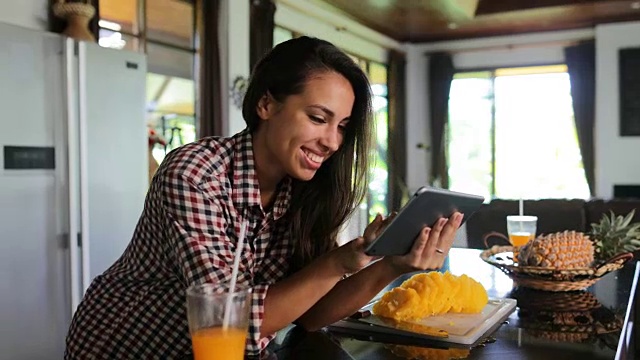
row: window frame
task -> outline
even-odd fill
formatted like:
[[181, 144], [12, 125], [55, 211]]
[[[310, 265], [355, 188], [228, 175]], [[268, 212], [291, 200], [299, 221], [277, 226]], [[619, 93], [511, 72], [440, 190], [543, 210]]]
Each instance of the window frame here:
[[[197, 42], [196, 38], [197, 32], [197, 7], [194, 0], [171, 0], [174, 1], [187, 3], [193, 5], [193, 10], [192, 14], [193, 22], [191, 46], [187, 47], [155, 39], [149, 39], [147, 36], [147, 14], [146, 9], [148, 0], [131, 0], [136, 2], [136, 19], [135, 24], [132, 24], [133, 31], [118, 30], [119, 33], [129, 36], [138, 40], [138, 43], [136, 51], [146, 53], [147, 51], [147, 43], [152, 43], [182, 51], [189, 52], [195, 56], [197, 52]], [[111, 29], [100, 26], [99, 21], [98, 22], [98, 30], [103, 29], [111, 31]], [[98, 14], [99, 20], [105, 20], [107, 19], [102, 19], [100, 14]]]
[[[515, 69], [560, 66], [567, 66], [567, 63], [557, 62], [550, 63], [528, 64], [482, 67], [476, 67], [460, 69], [456, 69], [454, 75], [466, 73], [476, 73], [484, 72], [489, 74], [488, 78], [491, 82], [491, 91], [489, 97], [491, 104], [491, 123], [490, 127], [491, 163], [491, 170], [490, 199], [497, 199], [496, 190], [496, 108], [495, 89], [496, 73], [502, 69]], [[445, 133], [445, 160], [447, 169], [449, 169], [449, 146], [451, 138], [450, 113], [450, 107], [448, 111], [448, 116]], [[449, 102], [451, 98], [449, 94]]]

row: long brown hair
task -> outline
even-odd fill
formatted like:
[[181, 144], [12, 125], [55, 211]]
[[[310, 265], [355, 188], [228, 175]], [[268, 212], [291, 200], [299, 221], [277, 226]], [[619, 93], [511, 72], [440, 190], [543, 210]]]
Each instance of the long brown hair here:
[[327, 41], [308, 37], [300, 37], [279, 44], [267, 54], [256, 64], [244, 99], [242, 112], [249, 129], [254, 133], [260, 122], [256, 110], [258, 102], [268, 92], [276, 101], [283, 102], [288, 96], [302, 93], [307, 80], [312, 76], [323, 72], [332, 71], [339, 73], [349, 81], [354, 91], [355, 99], [349, 123], [346, 128], [342, 145], [330, 158], [326, 160], [310, 181], [293, 180], [291, 202], [287, 217], [290, 224], [290, 235], [294, 244], [292, 271], [299, 269], [318, 256], [336, 247], [336, 239], [340, 228], [363, 200], [367, 190], [367, 178], [373, 129], [371, 100], [372, 96], [368, 78], [358, 65], [347, 55]]

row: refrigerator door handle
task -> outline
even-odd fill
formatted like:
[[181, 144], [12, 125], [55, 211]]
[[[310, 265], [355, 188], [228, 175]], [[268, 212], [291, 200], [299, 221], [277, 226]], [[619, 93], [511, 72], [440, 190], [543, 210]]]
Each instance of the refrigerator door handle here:
[[78, 98], [79, 120], [79, 145], [80, 175], [79, 179], [80, 185], [80, 200], [81, 236], [82, 270], [81, 295], [83, 296], [90, 284], [90, 258], [89, 219], [88, 162], [87, 125], [87, 46], [85, 42], [80, 41], [78, 44]]
[[78, 192], [78, 186], [77, 182], [79, 169], [78, 168], [79, 161], [78, 157], [77, 138], [78, 131], [77, 126], [77, 113], [74, 90], [76, 86], [75, 71], [75, 42], [67, 37], [64, 44], [65, 83], [66, 93], [66, 120], [68, 143], [67, 155], [68, 157], [68, 168], [69, 176], [68, 180], [69, 188], [68, 194], [69, 208], [68, 218], [69, 222], [69, 237], [71, 292], [71, 313], [74, 313], [80, 302], [81, 297], [79, 283], [80, 279], [79, 274], [79, 260], [77, 236], [79, 232], [78, 215], [79, 211]]

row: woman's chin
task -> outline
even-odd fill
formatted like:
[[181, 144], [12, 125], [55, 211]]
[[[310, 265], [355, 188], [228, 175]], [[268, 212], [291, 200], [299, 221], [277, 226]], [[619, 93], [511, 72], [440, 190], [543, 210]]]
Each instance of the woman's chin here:
[[310, 181], [314, 177], [317, 172], [317, 170], [305, 169], [297, 169], [293, 175], [292, 173], [292, 177], [298, 180], [303, 181]]

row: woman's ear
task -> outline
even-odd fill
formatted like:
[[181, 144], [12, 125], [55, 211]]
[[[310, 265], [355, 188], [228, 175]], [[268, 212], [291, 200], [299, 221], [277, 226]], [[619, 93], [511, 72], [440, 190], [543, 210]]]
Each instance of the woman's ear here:
[[256, 112], [259, 117], [263, 120], [267, 120], [273, 115], [275, 107], [275, 101], [271, 95], [271, 94], [267, 92], [262, 97], [259, 101], [256, 108]]

